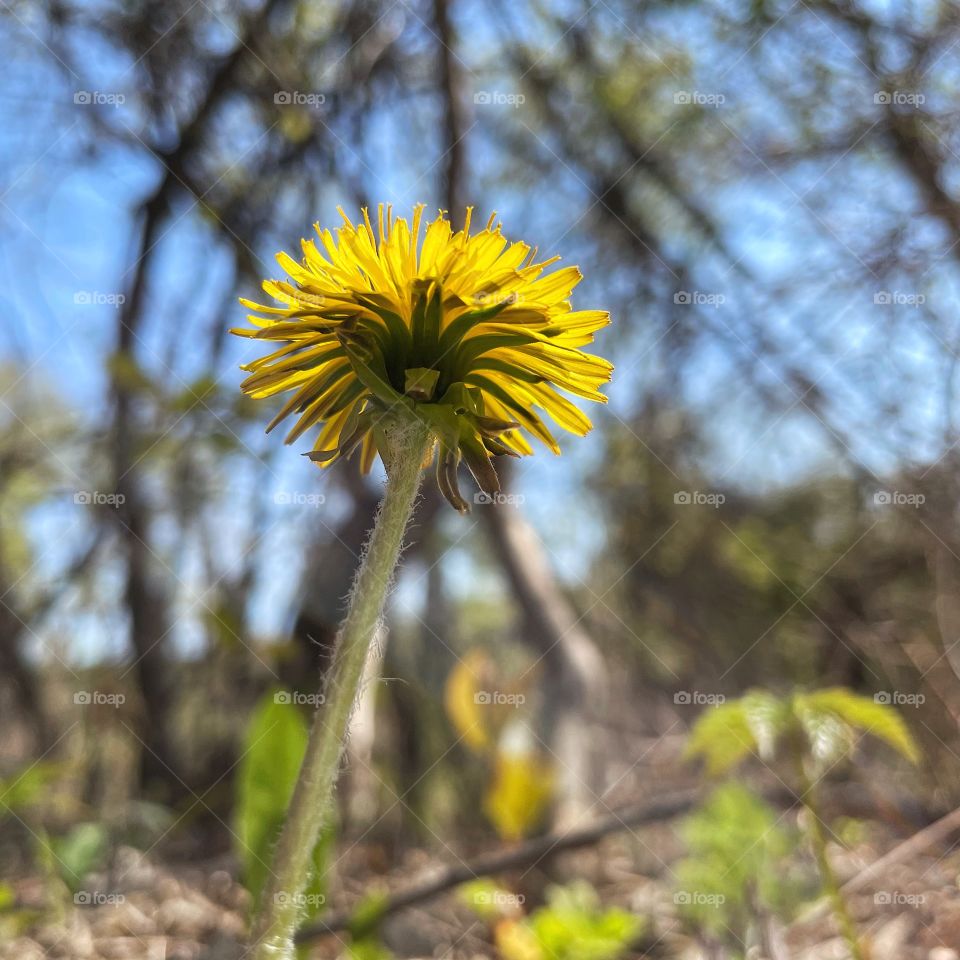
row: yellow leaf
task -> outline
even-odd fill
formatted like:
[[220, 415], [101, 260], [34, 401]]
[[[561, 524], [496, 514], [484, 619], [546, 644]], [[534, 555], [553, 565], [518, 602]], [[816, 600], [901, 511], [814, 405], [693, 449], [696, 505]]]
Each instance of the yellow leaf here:
[[479, 696], [483, 688], [483, 677], [489, 673], [490, 665], [489, 660], [482, 650], [475, 648], [466, 655], [449, 674], [445, 687], [445, 706], [447, 713], [457, 732], [470, 749], [479, 753], [485, 752], [491, 745], [493, 732], [489, 726], [490, 713]]
[[512, 920], [504, 920], [497, 924], [494, 933], [495, 942], [499, 952], [505, 960], [544, 960], [543, 951], [536, 936], [533, 931], [523, 924]]
[[532, 755], [500, 753], [496, 758], [494, 780], [484, 799], [484, 810], [501, 837], [506, 840], [517, 840], [523, 837], [542, 820], [553, 793], [554, 777], [552, 766]]

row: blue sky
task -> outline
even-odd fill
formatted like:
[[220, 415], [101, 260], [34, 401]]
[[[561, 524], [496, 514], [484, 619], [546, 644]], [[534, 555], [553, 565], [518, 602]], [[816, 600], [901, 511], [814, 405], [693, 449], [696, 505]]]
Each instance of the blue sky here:
[[[135, 228], [130, 214], [156, 182], [161, 169], [141, 146], [134, 64], [101, 41], [86, 49], [83, 75], [66, 75], [39, 41], [37, 22], [7, 20], [0, 24], [4, 49], [12, 52], [3, 93], [8, 129], [0, 191], [0, 268], [5, 311], [0, 359], [21, 371], [29, 396], [52, 392], [80, 425], [103, 423], [108, 413], [104, 362], [113, 345], [117, 295], [126, 292]], [[851, 424], [856, 454], [878, 473], [940, 455], [944, 343], [904, 308], [888, 333], [891, 314], [878, 313], [870, 284], [843, 286], [838, 277], [858, 259], [849, 237], [868, 238], [917, 205], [914, 189], [884, 159], [855, 154], [830, 165], [812, 162], [788, 172], [727, 169], [694, 187], [724, 229], [724, 240], [768, 291], [784, 286], [784, 295], [759, 298], [706, 249], [695, 261], [692, 289], [725, 299], [716, 309], [717, 327], [734, 329], [745, 314], [802, 368], [809, 362], [820, 387]], [[552, 252], [551, 237], [561, 237], [559, 254], [583, 265], [587, 278], [576, 293], [575, 306], [611, 305], [616, 326], [599, 343], [618, 368], [607, 410], [592, 410], [599, 422], [627, 421], [646, 385], [662, 375], [662, 327], [645, 319], [669, 308], [670, 289], [654, 304], [639, 295], [638, 267], [609, 264], [608, 251], [594, 243], [588, 228], [597, 199], [571, 170], [558, 167], [547, 185], [499, 177], [505, 156], [493, 132], [512, 123], [522, 136], [536, 137], [536, 119], [521, 107], [506, 117], [482, 106], [474, 111], [468, 154], [479, 209], [498, 209], [508, 234], [520, 234]], [[752, 490], [774, 490], [838, 468], [825, 433], [760, 357], [754, 359], [762, 380], [787, 398], [781, 412], [767, 412], [731, 360], [731, 348], [707, 337], [690, 354], [677, 400], [701, 418], [709, 444], [702, 468], [717, 485]], [[150, 373], [176, 391], [204, 372], [210, 327], [233, 296], [255, 294], [248, 284], [233, 290], [228, 259], [207, 223], [184, 205], [158, 251], [139, 357]], [[586, 574], [605, 537], [583, 479], [602, 462], [602, 436], [597, 432], [585, 441], [566, 440], [562, 462], [545, 453], [523, 464], [516, 479], [526, 513], [541, 532], [562, 575], [574, 584]], [[416, 200], [437, 203], [437, 153], [429, 143], [439, 105], [413, 96], [401, 105], [369, 116], [365, 154], [349, 159], [372, 196], [406, 208]], [[285, 490], [326, 491], [329, 480], [251, 423], [242, 434], [252, 451], [269, 454], [269, 467], [231, 465], [224, 499], [213, 509], [227, 566], [230, 544], [243, 541], [253, 502]], [[690, 84], [701, 90], [724, 90], [728, 100], [716, 117], [718, 136], [789, 133], [776, 111], [745, 94], [743, 58], [719, 47], [706, 49]], [[282, 630], [305, 526], [335, 522], [339, 501], [333, 496], [310, 517], [284, 515], [262, 551], [284, 576], [261, 578], [253, 623], [265, 633]], [[55, 577], [89, 532], [66, 501], [41, 505], [29, 517], [43, 578]], [[317, 209], [290, 210], [290, 199], [277, 198], [287, 232], [257, 245], [265, 275], [277, 275], [270, 256], [277, 244], [293, 251], [314, 220], [334, 223], [342, 189], [330, 183]], [[463, 49], [475, 88], [514, 91], [512, 78], [491, 73], [486, 55], [497, 36], [489, 21], [466, 13], [460, 27], [474, 41]], [[87, 150], [91, 106], [73, 102], [76, 91], [127, 92], [127, 104], [104, 108], [110, 125], [131, 128], [130, 145]], [[71, 621], [74, 655], [121, 654], [122, 630], [91, 615]], [[944, 314], [956, 283], [953, 261], [929, 263], [925, 289], [932, 309]], [[881, 408], [883, 398], [909, 390], [912, 437], [896, 438]], [[220, 145], [227, 157], [241, 157], [257, 143], [257, 133], [242, 124], [242, 110]], [[216, 374], [229, 392], [243, 379], [237, 365], [251, 347], [230, 341]], [[451, 582], [472, 584], [475, 561], [470, 549], [456, 550]], [[196, 558], [189, 553], [175, 566], [187, 592], [202, 580]], [[910, 227], [918, 241], [936, 246], [938, 225], [917, 217]], [[680, 44], [696, 12], [677, 13], [669, 31]], [[211, 17], [211, 50], [228, 48], [230, 33]], [[191, 650], [199, 634], [188, 615], [177, 640]], [[828, 223], [813, 205], [822, 190], [832, 191]], [[108, 565], [101, 574], [105, 592], [119, 587]], [[407, 19], [412, 43], [425, 43], [425, 34]], [[684, 254], [689, 240], [678, 231], [673, 253]], [[447, 519], [452, 538], [463, 520]], [[163, 519], [155, 534], [164, 542]]]

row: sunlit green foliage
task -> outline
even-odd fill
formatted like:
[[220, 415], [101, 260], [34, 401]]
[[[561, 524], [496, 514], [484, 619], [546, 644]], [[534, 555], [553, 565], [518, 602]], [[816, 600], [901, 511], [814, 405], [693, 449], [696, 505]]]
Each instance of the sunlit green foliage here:
[[872, 734], [914, 763], [920, 755], [902, 718], [889, 706], [841, 687], [779, 697], [764, 691], [753, 691], [738, 700], [707, 710], [695, 724], [688, 743], [687, 756], [704, 758], [710, 774], [726, 772], [753, 754], [770, 761], [778, 752], [793, 762], [791, 778], [806, 815], [806, 831], [836, 919], [853, 960], [866, 960], [857, 929], [828, 855], [826, 831], [817, 796], [821, 779], [835, 763], [853, 753], [859, 734]]
[[109, 848], [109, 834], [107, 828], [102, 823], [84, 822], [73, 827], [62, 837], [47, 837], [44, 833], [42, 843], [49, 844], [49, 851], [52, 861], [60, 876], [70, 889], [75, 892], [82, 888], [85, 875], [103, 864]]
[[742, 785], [731, 782], [718, 787], [710, 796], [702, 808], [684, 822], [681, 830], [689, 855], [674, 867], [676, 892], [674, 898], [680, 913], [691, 926], [735, 950], [752, 940], [758, 917], [773, 916], [787, 919], [805, 892], [802, 877], [789, 860], [797, 846], [799, 836], [771, 807]]
[[564, 887], [551, 887], [547, 893], [547, 905], [535, 911], [524, 921], [501, 921], [496, 930], [497, 945], [505, 960], [613, 960], [624, 955], [630, 946], [641, 934], [645, 925], [642, 919], [619, 908], [603, 908], [593, 888], [584, 881]]
[[[272, 848], [278, 836], [306, 748], [307, 724], [298, 706], [271, 690], [261, 700], [246, 731], [238, 777], [237, 800], [234, 816], [238, 855], [243, 865], [245, 884], [255, 897], [260, 895], [267, 879]], [[305, 916], [315, 915], [324, 902], [322, 870], [330, 834], [317, 845], [314, 857], [316, 868], [311, 886], [304, 895], [302, 907]]]
[[7, 778], [0, 778], [0, 814], [9, 813], [19, 816], [40, 798], [44, 792], [63, 771], [62, 765], [42, 761], [30, 765], [26, 770]]
[[918, 761], [918, 750], [901, 716], [891, 707], [843, 688], [800, 692], [781, 698], [764, 691], [752, 691], [743, 697], [705, 711], [694, 726], [687, 747], [687, 756], [703, 758], [710, 773], [720, 774], [736, 766], [751, 754], [770, 760], [786, 738], [799, 737], [803, 745], [803, 753], [815, 773], [851, 753], [860, 734], [869, 734], [881, 740], [912, 762]]

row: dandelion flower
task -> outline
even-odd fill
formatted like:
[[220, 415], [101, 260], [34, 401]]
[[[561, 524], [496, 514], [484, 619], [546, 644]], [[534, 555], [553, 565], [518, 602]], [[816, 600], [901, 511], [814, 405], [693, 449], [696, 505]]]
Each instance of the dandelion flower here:
[[558, 454], [559, 446], [537, 409], [544, 412], [561, 428], [583, 437], [592, 422], [560, 391], [588, 400], [606, 402], [599, 388], [610, 379], [612, 365], [581, 350], [610, 319], [604, 310], [571, 311], [569, 295], [582, 276], [575, 266], [547, 271], [559, 258], [536, 262], [537, 250], [522, 242], [508, 242], [494, 214], [483, 229], [470, 235], [471, 208], [467, 209], [464, 229], [454, 232], [443, 211], [426, 228], [420, 243], [424, 205], [415, 206], [411, 223], [380, 204], [375, 224], [364, 209], [361, 222], [354, 225], [340, 209], [344, 224], [332, 232], [315, 224], [317, 240], [303, 240], [300, 263], [282, 251], [276, 258], [290, 280], [267, 280], [262, 288], [280, 306], [266, 306], [242, 299], [254, 327], [231, 332], [280, 346], [243, 367], [249, 374], [241, 388], [254, 399], [291, 393], [267, 429], [290, 417], [297, 417], [285, 441], [290, 444], [310, 429], [320, 428], [309, 458], [324, 467], [360, 448], [361, 469], [367, 473], [378, 453], [378, 424], [384, 416], [413, 415], [428, 425], [433, 442], [426, 462], [437, 447], [437, 480], [446, 499], [462, 513], [467, 507], [457, 483], [457, 467], [463, 459], [482, 490], [492, 496], [500, 491], [491, 457], [530, 455], [532, 436]]

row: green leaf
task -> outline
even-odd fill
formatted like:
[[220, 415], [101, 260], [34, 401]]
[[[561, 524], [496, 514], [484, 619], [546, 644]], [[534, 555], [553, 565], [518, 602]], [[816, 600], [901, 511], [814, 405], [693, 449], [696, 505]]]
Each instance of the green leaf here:
[[[298, 706], [271, 690], [260, 701], [247, 728], [238, 775], [236, 804], [234, 812], [237, 852], [243, 866], [245, 884], [257, 901], [268, 878], [272, 852], [284, 821], [306, 748], [308, 734], [306, 722]], [[322, 869], [332, 831], [327, 831], [318, 844], [314, 854], [314, 880], [304, 896], [303, 908], [306, 916], [314, 915], [323, 903]]]
[[15, 907], [17, 898], [16, 892], [12, 886], [4, 882], [0, 882], [0, 911], [5, 911]]
[[708, 773], [716, 776], [735, 766], [756, 749], [756, 742], [742, 704], [738, 700], [703, 711], [690, 732], [684, 755], [691, 759], [700, 757], [704, 759]]
[[412, 368], [405, 370], [404, 387], [404, 393], [418, 401], [430, 401], [433, 397], [440, 374], [438, 370], [426, 368]]
[[[415, 283], [416, 300], [411, 316], [411, 328], [412, 348], [410, 364], [415, 367], [421, 367], [427, 365], [436, 357], [442, 317], [442, 298], [439, 286], [434, 286], [434, 281], [420, 281]], [[428, 300], [428, 293], [431, 287], [435, 287], [430, 294]]]
[[792, 720], [787, 702], [765, 691], [754, 690], [747, 693], [741, 700], [748, 724], [755, 738], [759, 753], [766, 761], [773, 757], [778, 739], [790, 728]]
[[790, 856], [797, 846], [798, 835], [782, 826], [776, 812], [739, 782], [730, 781], [714, 790], [701, 808], [682, 823], [681, 834], [688, 848], [688, 857], [678, 862], [673, 869], [676, 884], [674, 900], [685, 920], [697, 930], [704, 931], [735, 948], [744, 941], [758, 909], [787, 921], [802, 901], [806, 892], [791, 868]]
[[537, 911], [530, 919], [530, 926], [542, 950], [543, 956], [552, 960], [611, 960], [623, 956], [642, 931], [644, 924], [641, 918], [618, 908], [603, 909], [593, 889], [583, 881], [564, 887], [551, 887], [547, 893], [548, 906]]
[[855, 733], [869, 734], [881, 740], [911, 762], [916, 763], [919, 759], [919, 750], [902, 717], [890, 706], [854, 693], [846, 688], [839, 687], [795, 695], [793, 710], [806, 733], [815, 757], [832, 735], [837, 744], [828, 744], [836, 750], [852, 750]]
[[108, 846], [108, 832], [104, 825], [91, 822], [78, 824], [62, 837], [49, 838], [49, 847], [53, 857], [53, 861], [60, 875], [70, 889], [75, 892], [81, 888], [85, 875], [96, 868], [103, 862]]
[[389, 408], [399, 404], [410, 406], [412, 402], [400, 394], [381, 376], [367, 363], [358, 350], [347, 345], [346, 351], [357, 377], [361, 382], [372, 394]]
[[388, 902], [388, 895], [385, 891], [377, 890], [367, 891], [363, 898], [354, 909], [348, 928], [351, 935], [355, 940], [361, 940], [374, 936], [380, 925]]
[[480, 323], [488, 321], [495, 317], [509, 305], [507, 301], [502, 301], [485, 308], [466, 312], [447, 326], [440, 338], [438, 346], [438, 354], [442, 357], [446, 357], [459, 343], [469, 330]]
[[61, 771], [61, 765], [53, 762], [38, 762], [31, 765], [21, 772], [6, 780], [0, 780], [0, 812], [21, 813], [35, 802]]
[[689, 737], [685, 753], [686, 757], [703, 757], [710, 775], [722, 774], [737, 765], [753, 752], [768, 758], [772, 754], [776, 741], [785, 728], [784, 705], [773, 696], [761, 691], [752, 691], [740, 699], [706, 709], [696, 721]]
[[733, 768], [754, 750], [767, 760], [773, 756], [779, 740], [788, 731], [802, 730], [811, 757], [821, 767], [829, 765], [852, 751], [858, 733], [870, 734], [883, 741], [912, 762], [917, 762], [920, 753], [901, 716], [889, 706], [856, 694], [845, 688], [830, 688], [809, 693], [797, 693], [785, 701], [763, 691], [752, 691], [740, 699], [705, 711], [698, 719], [691, 732], [686, 749], [687, 757], [704, 757], [709, 774], [719, 774]]
[[491, 879], [484, 877], [480, 877], [460, 886], [457, 891], [457, 897], [461, 902], [484, 920], [493, 925], [503, 914], [503, 905], [512, 904], [520, 904], [523, 899], [510, 894]]
[[390, 960], [395, 956], [378, 938], [370, 936], [351, 942], [347, 952], [348, 960]]
[[450, 366], [453, 372], [452, 376], [458, 380], [462, 380], [465, 375], [470, 372], [477, 359], [487, 353], [498, 348], [507, 347], [519, 347], [538, 342], [536, 337], [522, 329], [514, 332], [497, 332], [477, 335], [468, 340], [464, 340], [454, 353], [454, 359]]

